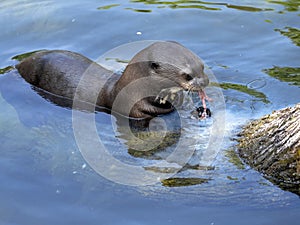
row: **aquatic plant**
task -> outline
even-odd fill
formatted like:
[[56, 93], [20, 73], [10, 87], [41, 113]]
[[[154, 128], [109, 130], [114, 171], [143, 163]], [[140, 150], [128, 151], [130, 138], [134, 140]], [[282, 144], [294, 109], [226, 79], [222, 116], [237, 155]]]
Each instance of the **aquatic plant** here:
[[[216, 11], [221, 10], [225, 7], [226, 8], [245, 11], [252, 12], [268, 11], [272, 11], [275, 9], [269, 8], [260, 8], [252, 6], [242, 5], [237, 5], [231, 4], [224, 2], [211, 2], [192, 0], [182, 0], [172, 1], [150, 0], [131, 0], [132, 3], [141, 3], [145, 5], [156, 5], [158, 9], [159, 8], [168, 8], [166, 7], [173, 9], [199, 9], [203, 10]], [[123, 9], [135, 11], [136, 12], [147, 13], [152, 12], [152, 9], [140, 9], [129, 7], [127, 7]], [[100, 10], [105, 10], [121, 5], [119, 4], [110, 4], [112, 5], [107, 5], [99, 7], [97, 8]]]
[[120, 6], [122, 4], [109, 4], [111, 5], [107, 5], [96, 8], [99, 10], [105, 10], [110, 9], [114, 7]]
[[4, 68], [0, 68], [0, 74], [4, 74], [14, 69], [14, 67], [12, 66], [8, 66]]
[[22, 54], [17, 55], [11, 58], [14, 60], [21, 61], [26, 58], [39, 51], [43, 51], [41, 50], [36, 50], [38, 51], [34, 51]]
[[286, 11], [294, 12], [299, 10], [300, 2], [299, 0], [288, 0], [284, 1], [280, 0], [282, 1], [274, 0], [267, 0], [267, 2], [277, 4], [283, 5], [284, 6]]
[[253, 12], [264, 11], [269, 11], [274, 9], [266, 8], [259, 8], [250, 6], [236, 5], [231, 4], [227, 3], [217, 2], [211, 2], [192, 0], [184, 0], [170, 1], [150, 0], [131, 0], [131, 2], [149, 4], [156, 5], [167, 6], [174, 9], [179, 8], [195, 8], [207, 10], [221, 10], [221, 8], [213, 7], [208, 7], [208, 5], [220, 6], [224, 6], [228, 8], [240, 10]]
[[277, 31], [281, 33], [283, 35], [291, 39], [292, 42], [296, 45], [300, 47], [300, 30], [296, 28], [288, 27], [283, 28], [285, 29], [275, 29], [275, 31]]
[[[166, 148], [171, 146], [177, 143], [180, 137], [180, 132], [173, 132], [167, 131], [169, 132], [152, 131], [146, 132], [148, 131], [141, 131], [139, 132], [133, 132], [134, 136], [130, 137], [131, 136], [120, 135], [120, 137], [126, 140], [126, 144], [128, 147], [128, 153], [133, 156], [135, 157], [151, 159], [160, 159], [160, 156], [155, 155], [155, 153], [157, 153], [166, 149]], [[163, 138], [159, 144], [157, 141], [161, 139], [162, 136]], [[144, 150], [139, 150], [142, 145]]]
[[225, 152], [225, 157], [229, 159], [227, 160], [234, 165], [237, 167], [235, 168], [241, 169], [245, 169], [245, 166], [234, 149], [230, 149]]
[[183, 178], [175, 177], [173, 178], [169, 178], [161, 181], [161, 182], [163, 186], [172, 187], [179, 187], [186, 186], [197, 185], [201, 184], [206, 183], [210, 180], [209, 179], [201, 178], [194, 178], [196, 177], [188, 178]]
[[225, 90], [230, 89], [245, 93], [246, 94], [250, 95], [254, 97], [258, 98], [263, 102], [267, 104], [268, 103], [270, 103], [265, 94], [254, 89], [252, 89], [246, 86], [246, 85], [230, 83], [221, 83], [217, 84], [212, 82], [210, 85], [213, 86], [218, 86]]
[[265, 69], [262, 71], [264, 72], [268, 74], [268, 75], [277, 79], [281, 81], [291, 83], [289, 84], [300, 86], [300, 68], [298, 67], [282, 67], [274, 66], [273, 68]]

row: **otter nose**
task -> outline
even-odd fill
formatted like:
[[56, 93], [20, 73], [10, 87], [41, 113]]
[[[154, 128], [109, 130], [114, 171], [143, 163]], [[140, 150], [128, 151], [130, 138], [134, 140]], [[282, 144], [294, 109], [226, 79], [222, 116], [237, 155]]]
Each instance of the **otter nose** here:
[[209, 80], [206, 74], [205, 76], [199, 77], [194, 78], [192, 81], [192, 85], [203, 88], [207, 86], [208, 86], [209, 82]]

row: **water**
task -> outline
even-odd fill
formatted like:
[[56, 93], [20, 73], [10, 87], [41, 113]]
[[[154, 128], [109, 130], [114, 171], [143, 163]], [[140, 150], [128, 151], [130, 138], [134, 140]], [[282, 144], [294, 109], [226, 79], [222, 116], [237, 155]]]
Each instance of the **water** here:
[[[177, 187], [168, 187], [159, 182], [148, 186], [128, 186], [99, 175], [83, 157], [74, 137], [72, 121], [72, 111], [55, 105], [40, 96], [14, 71], [0, 74], [0, 141], [1, 145], [0, 172], [0, 224], [137, 224], [293, 224], [299, 220], [300, 201], [298, 196], [274, 186], [261, 175], [237, 160], [231, 150], [235, 143], [232, 139], [240, 126], [251, 120], [279, 108], [299, 103], [300, 86], [269, 76], [265, 71], [279, 66], [284, 73], [289, 66], [299, 72], [300, 47], [283, 33], [289, 28], [299, 28], [299, 1], [288, 1], [286, 5], [264, 0], [248, 1], [230, 0], [223, 3], [205, 2], [190, 3], [149, 1], [118, 2], [104, 1], [19, 1], [10, 0], [0, 2], [0, 50], [0, 69], [17, 63], [11, 58], [17, 55], [41, 49], [65, 49], [75, 51], [95, 60], [108, 51], [123, 44], [146, 40], [174, 40], [180, 42], [201, 57], [212, 71], [221, 86], [226, 105], [226, 113], [219, 109], [218, 101], [210, 104], [214, 117], [205, 123], [199, 123], [186, 117], [187, 125], [182, 135], [200, 135], [192, 138], [196, 151], [189, 164], [196, 165], [205, 153], [209, 137], [221, 118], [226, 119], [222, 131], [223, 143], [219, 138], [218, 156], [212, 161], [213, 170], [199, 170], [187, 169], [177, 173], [175, 177], [208, 179], [202, 184]], [[146, 158], [128, 154], [128, 137], [124, 136], [124, 132], [108, 114], [98, 113], [95, 118], [98, 131], [106, 148], [116, 158], [131, 165], [147, 166], [159, 162], [165, 162], [165, 150]]]

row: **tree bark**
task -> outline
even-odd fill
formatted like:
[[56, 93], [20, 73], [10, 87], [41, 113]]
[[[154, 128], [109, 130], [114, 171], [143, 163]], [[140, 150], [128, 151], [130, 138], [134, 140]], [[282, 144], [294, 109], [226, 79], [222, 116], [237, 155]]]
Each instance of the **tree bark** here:
[[292, 107], [286, 108], [276, 111], [257, 120], [251, 122], [243, 128], [242, 132], [238, 136], [238, 153], [243, 160], [253, 168], [264, 174], [266, 178], [267, 178], [282, 188], [293, 192], [300, 195], [300, 103]]

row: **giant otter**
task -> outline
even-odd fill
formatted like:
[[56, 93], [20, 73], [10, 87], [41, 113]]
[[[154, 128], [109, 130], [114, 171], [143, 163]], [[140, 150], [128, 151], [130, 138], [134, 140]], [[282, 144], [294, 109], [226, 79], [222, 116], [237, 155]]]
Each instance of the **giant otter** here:
[[[119, 105], [116, 109], [119, 113], [123, 114], [123, 107], [129, 100], [135, 96], [143, 96], [133, 105], [128, 116], [136, 118], [151, 118], [160, 114], [165, 114], [174, 110], [171, 99], [167, 101], [159, 97], [160, 93], [169, 90], [182, 90], [195, 91], [199, 92], [200, 97], [204, 103], [206, 96], [203, 89], [208, 85], [209, 81], [207, 76], [204, 72], [204, 66], [202, 61], [193, 53], [183, 46], [175, 42], [155, 42], [136, 54], [129, 63], [121, 76], [114, 73], [85, 57], [77, 53], [62, 50], [40, 51], [35, 53], [21, 61], [16, 67], [23, 78], [32, 85], [53, 95], [66, 99], [73, 100], [76, 93], [82, 101], [111, 109], [116, 98], [123, 88], [142, 78], [149, 78], [150, 82], [138, 83], [138, 86], [128, 92], [124, 98], [124, 105]], [[145, 91], [152, 95], [145, 97]], [[86, 76], [83, 82], [80, 82], [83, 76]]]

